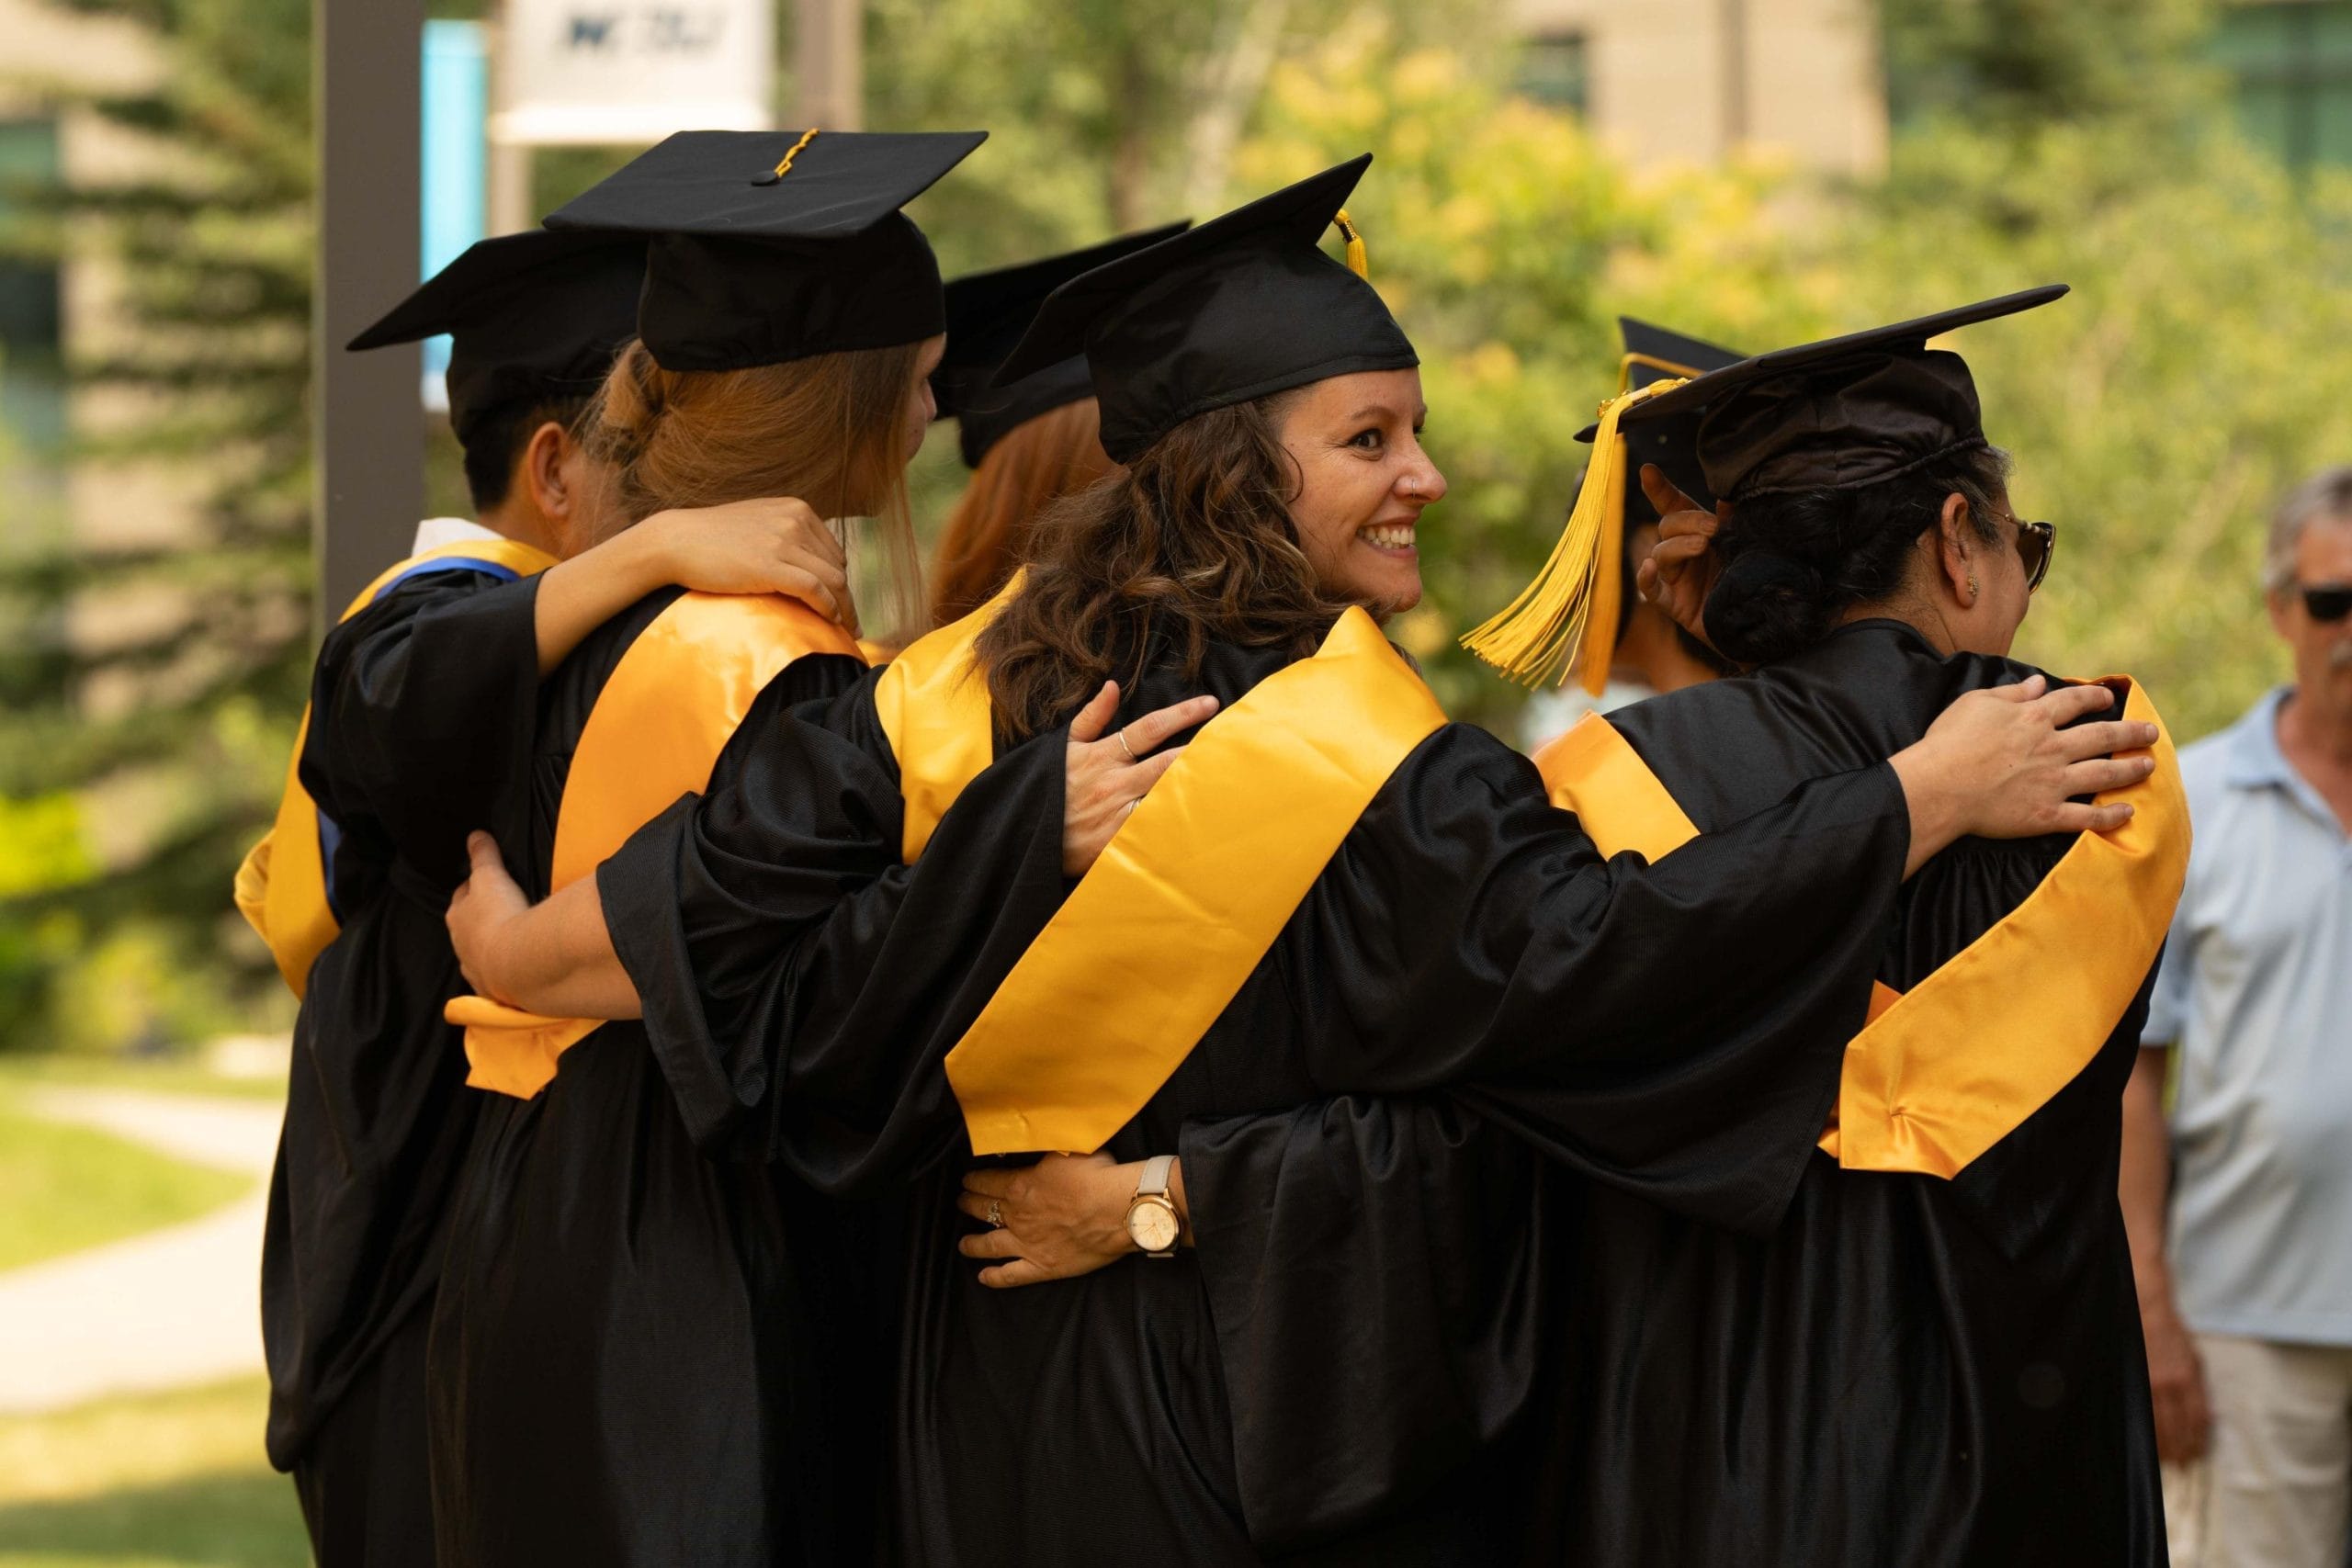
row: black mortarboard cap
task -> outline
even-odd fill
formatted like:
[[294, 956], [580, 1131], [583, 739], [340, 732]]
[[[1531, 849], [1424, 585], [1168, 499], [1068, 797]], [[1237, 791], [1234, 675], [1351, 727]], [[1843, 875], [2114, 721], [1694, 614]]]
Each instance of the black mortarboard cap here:
[[1875, 329], [1767, 353], [1702, 377], [1624, 410], [1621, 423], [1630, 441], [1650, 423], [1699, 413], [1694, 443], [1703, 480], [1713, 494], [1730, 499], [1803, 489], [1849, 489], [1882, 482], [1948, 452], [1984, 444], [1980, 406], [1968, 366], [1957, 354], [1927, 349], [1928, 340], [1953, 329], [2036, 308], [2064, 296], [2067, 286], [2053, 284]]
[[[1629, 317], [1619, 318], [1623, 350], [1622, 389], [1639, 389], [1669, 378], [1693, 378], [1729, 367], [1743, 359], [1741, 353]], [[1637, 476], [1643, 465], [1657, 465], [1676, 486], [1710, 511], [1715, 502], [1694, 453], [1701, 411], [1691, 411], [1626, 429], [1629, 476]], [[1660, 520], [1634, 477], [1625, 486], [1624, 520], [1627, 530]]]
[[1789, 489], [1852, 488], [1884, 481], [1946, 452], [1984, 444], [1976, 395], [1965, 364], [1957, 355], [1926, 349], [1928, 339], [1952, 329], [2039, 307], [2068, 292], [2064, 285], [2049, 285], [1925, 317], [1762, 355], [1679, 383], [1661, 381], [1654, 392], [1634, 387], [1604, 405], [1600, 420], [1579, 435], [1600, 444], [1560, 543], [1538, 578], [1507, 607], [1463, 638], [1475, 653], [1515, 679], [1539, 681], [1576, 658], [1589, 624], [1604, 624], [1613, 637], [1617, 577], [1598, 570], [1607, 552], [1595, 540], [1600, 513], [1615, 517], [1622, 503], [1611, 500], [1629, 480], [1629, 449], [1644, 426], [1696, 412], [1695, 446], [1702, 480], [1714, 497], [1732, 501]]
[[1372, 160], [1364, 154], [1071, 280], [1055, 290], [996, 380], [1009, 384], [1082, 351], [1102, 408], [1102, 445], [1113, 459], [1126, 463], [1179, 424], [1205, 412], [1340, 375], [1414, 367], [1419, 356], [1377, 293], [1360, 273], [1362, 244], [1348, 229], [1353, 266], [1330, 258], [1318, 244]]
[[989, 449], [1016, 426], [1050, 411], [1095, 395], [1084, 355], [1075, 354], [1001, 388], [989, 385], [999, 367], [1010, 356], [1054, 289], [1086, 272], [1183, 232], [1189, 224], [1178, 222], [1061, 254], [959, 277], [945, 285], [946, 350], [932, 381], [940, 417], [958, 420], [960, 456], [967, 468], [977, 468]]
[[937, 263], [920, 230], [899, 211], [978, 147], [987, 133], [760, 132], [702, 130], [675, 133], [548, 217], [548, 229], [616, 231], [644, 234], [650, 241], [637, 332], [658, 364], [670, 370], [726, 370], [787, 362], [826, 353], [885, 347], [921, 341], [944, 330]]
[[482, 240], [470, 246], [346, 346], [362, 351], [447, 333], [453, 339], [447, 380], [451, 423], [460, 443], [470, 443], [486, 413], [503, 404], [586, 396], [600, 385], [619, 346], [635, 333], [639, 290], [644, 274], [645, 244], [636, 237], [533, 231]]

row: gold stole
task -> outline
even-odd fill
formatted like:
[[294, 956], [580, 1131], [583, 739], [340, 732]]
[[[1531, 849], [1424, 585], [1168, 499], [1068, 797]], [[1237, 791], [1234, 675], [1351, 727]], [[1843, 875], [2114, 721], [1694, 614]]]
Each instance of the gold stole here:
[[977, 1154], [1098, 1150], [1156, 1094], [1240, 988], [1371, 800], [1407, 756], [1446, 721], [1433, 696], [1361, 609], [1340, 618], [1317, 654], [1274, 673], [1208, 723], [1132, 815], [945, 1060]]
[[[765, 685], [789, 663], [808, 654], [861, 655], [848, 633], [796, 601], [776, 597], [688, 593], [671, 604], [630, 644], [597, 697], [574, 750], [559, 810], [551, 856], [550, 892], [592, 873], [637, 830], [684, 795], [704, 791], [721, 751]], [[548, 1018], [469, 995], [451, 1000], [445, 1015], [465, 1028], [471, 1086], [523, 1099], [535, 1097], [553, 1079], [560, 1055], [599, 1027], [603, 1021]]]
[[993, 760], [993, 711], [985, 681], [979, 677], [974, 648], [980, 634], [1018, 590], [1023, 576], [1018, 572], [995, 596], [971, 613], [917, 639], [893, 659], [876, 682], [874, 696], [877, 716], [899, 768], [902, 806], [902, 859], [911, 865], [956, 798]]
[[[321, 813], [300, 782], [299, 767], [311, 715], [306, 704], [273, 826], [247, 853], [234, 876], [233, 896], [237, 908], [267, 946], [284, 980], [298, 998], [304, 995], [310, 967], [340, 931], [326, 892], [326, 867], [320, 837]], [[462, 570], [472, 563], [484, 563], [517, 577], [533, 576], [556, 563], [552, 556], [505, 537], [452, 542], [402, 560], [372, 581], [338, 618], [346, 622], [400, 581], [431, 570]]]
[[[1846, 1048], [1836, 1110], [1819, 1145], [1845, 1168], [1953, 1176], [2016, 1128], [2086, 1067], [2105, 1043], [2157, 957], [2184, 880], [2188, 846], [2188, 814], [2173, 747], [2153, 705], [2136, 682], [2128, 690], [2123, 716], [2157, 724], [2156, 773], [2130, 795], [2135, 816], [2113, 833], [2084, 833], [2025, 901], [1907, 994], [1876, 984], [1866, 1024]], [[1698, 834], [1684, 811], [1615, 728], [1596, 713], [1535, 755], [1555, 805], [1574, 812], [1605, 855], [1632, 849], [1655, 863]]]

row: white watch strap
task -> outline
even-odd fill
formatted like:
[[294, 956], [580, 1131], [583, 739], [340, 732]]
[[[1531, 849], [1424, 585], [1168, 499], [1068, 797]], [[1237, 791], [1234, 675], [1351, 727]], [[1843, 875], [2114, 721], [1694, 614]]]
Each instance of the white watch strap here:
[[1136, 1196], [1168, 1196], [1170, 1174], [1176, 1156], [1162, 1155], [1149, 1158], [1146, 1163], [1136, 1190]]

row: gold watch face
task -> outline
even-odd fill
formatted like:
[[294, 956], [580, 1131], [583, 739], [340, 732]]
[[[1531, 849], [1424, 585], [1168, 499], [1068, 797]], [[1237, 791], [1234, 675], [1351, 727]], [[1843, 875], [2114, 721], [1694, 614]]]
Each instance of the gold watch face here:
[[1179, 1224], [1171, 1207], [1160, 1201], [1145, 1201], [1136, 1202], [1131, 1209], [1126, 1221], [1131, 1238], [1145, 1252], [1164, 1252], [1173, 1247], [1179, 1239]]

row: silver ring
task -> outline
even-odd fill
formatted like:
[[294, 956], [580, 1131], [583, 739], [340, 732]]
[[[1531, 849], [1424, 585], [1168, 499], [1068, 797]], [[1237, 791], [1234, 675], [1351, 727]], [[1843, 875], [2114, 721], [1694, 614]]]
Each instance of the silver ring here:
[[1123, 815], [1132, 815], [1139, 805], [1140, 796], [1125, 803], [1123, 811]]
[[991, 1199], [989, 1203], [987, 1213], [987, 1222], [992, 1228], [1002, 1228], [1004, 1223], [1000, 1201]]
[[1129, 764], [1137, 764], [1141, 761], [1133, 751], [1125, 735], [1124, 727], [1114, 732]]

